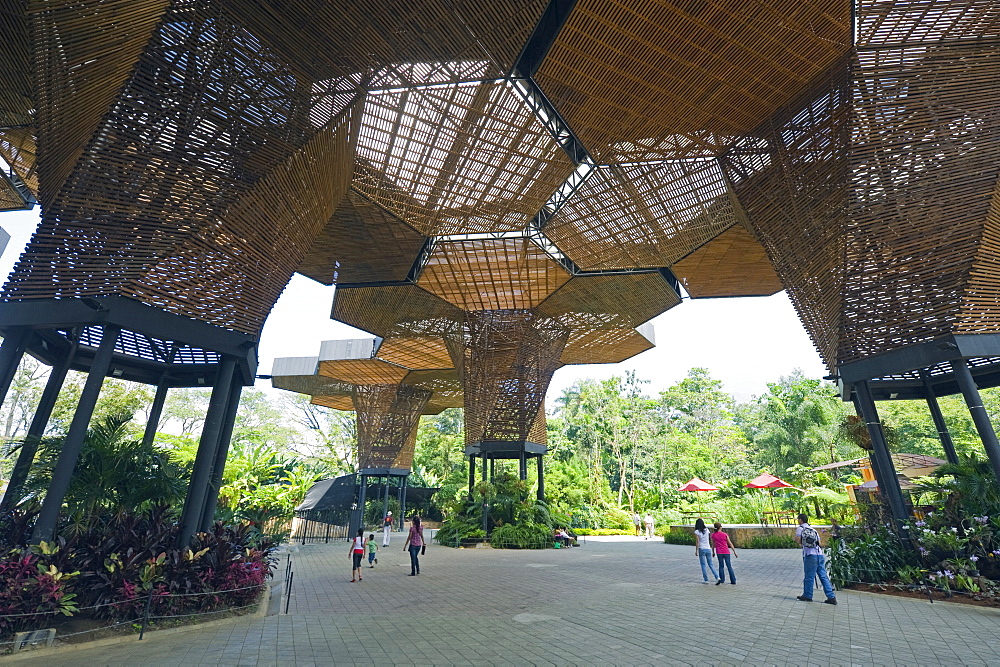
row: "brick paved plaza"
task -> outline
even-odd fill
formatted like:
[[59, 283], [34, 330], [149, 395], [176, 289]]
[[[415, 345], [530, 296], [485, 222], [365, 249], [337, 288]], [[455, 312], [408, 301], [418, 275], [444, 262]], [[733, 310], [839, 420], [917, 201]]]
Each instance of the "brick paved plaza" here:
[[631, 538], [590, 538], [583, 548], [544, 551], [458, 550], [435, 546], [428, 549], [420, 577], [411, 577], [399, 534], [374, 570], [365, 570], [364, 582], [351, 584], [346, 543], [305, 546], [294, 557], [295, 584], [288, 615], [229, 621], [205, 627], [93, 648], [65, 648], [29, 659], [30, 663], [50, 665], [161, 665], [484, 664], [1000, 664], [1000, 642], [996, 642], [1000, 610], [841, 591], [837, 607], [794, 600], [801, 591], [801, 562], [797, 551], [741, 551], [735, 565], [739, 585], [703, 585], [694, 549]]

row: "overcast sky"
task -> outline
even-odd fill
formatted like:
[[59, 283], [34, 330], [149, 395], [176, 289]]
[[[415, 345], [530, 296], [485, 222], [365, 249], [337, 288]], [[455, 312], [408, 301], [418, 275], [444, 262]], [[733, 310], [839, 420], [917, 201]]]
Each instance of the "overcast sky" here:
[[[811, 378], [826, 375], [826, 370], [786, 296], [783, 292], [769, 297], [688, 300], [654, 319], [657, 347], [621, 364], [564, 367], [556, 373], [549, 391], [550, 400], [576, 380], [585, 377], [603, 378], [634, 369], [641, 378], [650, 380], [649, 391], [659, 391], [682, 379], [691, 367], [704, 367], [741, 401], [765, 392], [766, 384], [798, 368]], [[259, 373], [268, 374], [274, 357], [317, 355], [321, 340], [368, 336], [362, 332], [329, 319], [334, 290], [296, 274], [277, 303], [263, 330], [259, 352]], [[0, 259], [0, 273], [5, 279], [37, 223], [38, 208], [29, 212], [0, 213], [0, 225], [13, 237]], [[258, 380], [258, 387], [269, 387], [270, 382]]]

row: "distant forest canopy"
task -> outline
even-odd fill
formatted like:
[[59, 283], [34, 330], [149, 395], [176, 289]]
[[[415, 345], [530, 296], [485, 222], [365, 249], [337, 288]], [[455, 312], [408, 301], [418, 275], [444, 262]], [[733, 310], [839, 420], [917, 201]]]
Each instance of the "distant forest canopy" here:
[[[548, 416], [548, 454], [545, 458], [547, 497], [564, 511], [581, 506], [630, 508], [665, 507], [677, 487], [695, 475], [714, 483], [750, 479], [763, 470], [795, 481], [811, 466], [865, 456], [842, 425], [854, 407], [839, 400], [833, 384], [794, 373], [769, 384], [767, 393], [739, 403], [703, 368], [692, 368], [684, 379], [654, 395], [647, 391], [648, 382], [632, 373], [603, 380], [581, 379], [559, 393]], [[234, 432], [234, 457], [245, 451], [271, 462], [284, 460], [307, 464], [311, 474], [333, 476], [354, 471], [355, 415], [309, 404], [308, 397], [249, 389], [244, 392]], [[461, 409], [450, 409], [420, 421], [412, 484], [441, 487], [440, 506], [462, 498], [468, 483]], [[0, 413], [0, 478], [10, 472], [18, 439], [26, 431], [49, 369], [26, 357]], [[184, 462], [194, 454], [207, 407], [210, 390], [182, 389], [170, 391], [155, 444]], [[877, 404], [895, 451], [944, 456], [925, 402], [896, 401]], [[105, 382], [93, 424], [109, 415], [133, 414], [132, 428], [141, 435], [154, 388], [109, 378]], [[960, 453], [982, 453], [982, 447], [961, 396], [940, 398], [941, 407]], [[85, 376], [70, 374], [49, 424], [47, 436], [60, 436], [67, 430]], [[995, 422], [1000, 411], [1000, 390], [983, 390], [984, 404]], [[233, 460], [226, 468], [245, 469], [250, 463]]]

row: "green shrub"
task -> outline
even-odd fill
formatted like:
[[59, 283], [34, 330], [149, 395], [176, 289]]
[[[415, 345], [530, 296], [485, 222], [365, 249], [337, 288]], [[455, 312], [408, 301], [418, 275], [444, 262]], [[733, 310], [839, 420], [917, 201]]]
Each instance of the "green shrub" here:
[[792, 549], [799, 548], [799, 546], [792, 537], [785, 535], [758, 535], [750, 538], [749, 541], [742, 545], [742, 548], [751, 549]]
[[672, 544], [694, 546], [694, 536], [690, 533], [682, 529], [672, 528], [663, 533], [664, 542], [668, 544]]
[[489, 540], [491, 545], [495, 548], [522, 549], [535, 549], [550, 548], [553, 543], [552, 530], [544, 524], [532, 523], [523, 523], [519, 525], [507, 524], [496, 527], [492, 532]]

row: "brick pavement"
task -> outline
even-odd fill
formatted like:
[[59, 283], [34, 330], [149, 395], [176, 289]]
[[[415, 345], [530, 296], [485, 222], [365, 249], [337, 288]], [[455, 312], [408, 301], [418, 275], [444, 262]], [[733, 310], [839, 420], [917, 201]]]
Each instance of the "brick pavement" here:
[[351, 584], [347, 543], [305, 546], [293, 556], [295, 584], [288, 614], [233, 622], [99, 648], [68, 648], [20, 664], [71, 665], [230, 665], [417, 664], [421, 665], [570, 664], [1000, 664], [1000, 642], [995, 641], [1000, 614], [997, 610], [844, 591], [837, 607], [794, 600], [801, 591], [801, 562], [796, 551], [743, 551], [735, 563], [739, 585], [703, 585], [694, 549], [633, 538], [590, 538], [583, 548], [544, 551], [460, 550], [431, 546], [424, 558], [420, 577], [410, 577], [401, 539], [380, 553], [378, 567], [364, 570], [364, 582]]

